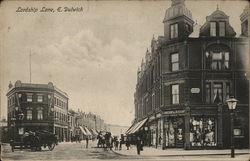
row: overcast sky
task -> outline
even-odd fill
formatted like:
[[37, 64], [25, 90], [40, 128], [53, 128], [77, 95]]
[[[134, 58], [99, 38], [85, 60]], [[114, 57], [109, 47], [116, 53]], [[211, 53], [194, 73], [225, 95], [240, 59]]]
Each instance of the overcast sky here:
[[[124, 125], [130, 125], [134, 117], [134, 101], [133, 96], [135, 91], [136, 79], [136, 72], [146, 51], [150, 47], [150, 43], [153, 36], [157, 37], [163, 34], [163, 20], [166, 9], [170, 7], [170, 1], [108, 1], [104, 2], [100, 1], [81, 2], [75, 1], [71, 2], [59, 1], [58, 2], [42, 1], [35, 2], [27, 1], [19, 2], [15, 1], [1, 2], [0, 15], [0, 23], [1, 83], [1, 114], [2, 118], [6, 118], [7, 104], [6, 94], [10, 80], [13, 84], [17, 80], [27, 83], [29, 82], [29, 53], [32, 52], [32, 83], [39, 83], [46, 84], [50, 81], [59, 88], [67, 93], [69, 97], [69, 108], [95, 113], [99, 115], [108, 123]], [[205, 22], [205, 18], [213, 12], [218, 4], [220, 10], [224, 11], [230, 18], [230, 22], [239, 36], [240, 30], [240, 21], [239, 17], [248, 2], [244, 1], [190, 1], [186, 0], [186, 6], [191, 10], [194, 22], [196, 20], [201, 25]], [[40, 8], [44, 6], [48, 7], [81, 6], [84, 8], [84, 12], [74, 13], [18, 13], [14, 11], [19, 7], [36, 7]]]

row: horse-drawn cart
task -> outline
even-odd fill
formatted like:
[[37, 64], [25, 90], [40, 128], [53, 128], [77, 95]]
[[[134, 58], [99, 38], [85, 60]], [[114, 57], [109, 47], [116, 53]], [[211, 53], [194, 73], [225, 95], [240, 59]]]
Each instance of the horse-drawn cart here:
[[27, 132], [23, 135], [19, 141], [11, 140], [10, 144], [13, 152], [15, 148], [16, 149], [29, 149], [37, 151], [39, 151], [43, 148], [42, 147], [46, 148], [47, 146], [48, 148], [51, 152], [58, 143], [58, 141], [56, 135], [48, 131], [44, 130], [37, 130], [39, 131], [31, 132]]

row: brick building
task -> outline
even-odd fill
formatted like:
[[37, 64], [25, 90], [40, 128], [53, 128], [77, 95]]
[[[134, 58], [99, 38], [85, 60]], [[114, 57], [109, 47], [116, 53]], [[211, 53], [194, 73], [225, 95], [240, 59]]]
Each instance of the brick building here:
[[[45, 84], [39, 84], [23, 83], [19, 80], [15, 82], [14, 87], [10, 82], [9, 89], [7, 93], [8, 103], [8, 125], [11, 138], [16, 138], [16, 139], [26, 131], [34, 131], [40, 129], [47, 130], [57, 134], [59, 141], [66, 141], [68, 134], [68, 98], [67, 94], [59, 89], [51, 83]], [[17, 114], [22, 114], [22, 119], [17, 119]]]
[[235, 143], [237, 148], [241, 148], [248, 147], [249, 139], [249, 67], [248, 20], [249, 16], [247, 7], [240, 16], [242, 31], [240, 36], [236, 38], [236, 33], [230, 24], [229, 17], [222, 11], [217, 8], [212, 14], [206, 17], [206, 21], [201, 27], [193, 21], [191, 12], [185, 5], [184, 0], [172, 0], [171, 7], [166, 10], [164, 21], [164, 36], [159, 36], [157, 40], [153, 38], [151, 44], [151, 51], [147, 50], [145, 56], [137, 73], [137, 78], [136, 91], [134, 95], [135, 111], [135, 121], [125, 134], [130, 135], [142, 135], [145, 144], [165, 149], [173, 147], [189, 149], [212, 148], [225, 148], [230, 146], [230, 116], [226, 101], [231, 95], [239, 100], [236, 110], [236, 116], [234, 124], [235, 128]]

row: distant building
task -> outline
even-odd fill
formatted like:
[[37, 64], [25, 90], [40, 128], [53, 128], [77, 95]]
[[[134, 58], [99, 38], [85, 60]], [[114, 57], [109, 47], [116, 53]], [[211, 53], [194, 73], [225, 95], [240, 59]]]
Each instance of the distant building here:
[[[8, 104], [8, 125], [11, 138], [17, 138], [26, 131], [32, 131], [44, 129], [52, 132], [57, 134], [59, 141], [66, 141], [68, 136], [68, 95], [64, 92], [59, 89], [55, 86], [51, 82], [47, 84], [39, 84], [23, 83], [19, 80], [15, 82], [14, 87], [10, 82], [9, 89], [7, 94]], [[17, 118], [17, 115], [21, 113], [23, 117], [22, 120]]]
[[237, 148], [247, 148], [249, 144], [249, 55], [248, 23], [249, 15], [248, 7], [245, 9], [240, 18], [241, 20], [242, 32], [240, 37], [236, 37], [236, 34], [229, 21], [229, 17], [222, 11], [217, 8], [211, 15], [207, 16], [204, 24], [201, 27], [194, 23], [191, 11], [185, 5], [184, 0], [172, 0], [171, 7], [166, 10], [164, 21], [164, 36], [161, 36], [157, 39], [153, 38], [151, 44], [151, 51], [147, 50], [145, 56], [137, 73], [137, 78], [136, 91], [134, 96], [135, 110], [135, 120], [133, 124], [126, 132], [127, 135], [141, 135], [146, 145], [163, 148], [163, 149], [173, 147], [189, 149], [222, 148], [230, 148], [230, 116], [226, 101], [231, 95], [239, 100], [236, 111], [236, 116], [234, 125], [235, 129], [235, 144]]
[[124, 126], [111, 124], [107, 124], [107, 131], [111, 132], [113, 136], [119, 136], [120, 138], [121, 134], [124, 134], [129, 127], [128, 126]]
[[8, 139], [8, 133], [7, 120], [6, 119], [2, 119], [0, 122], [0, 143], [4, 143], [8, 142], [9, 137]]

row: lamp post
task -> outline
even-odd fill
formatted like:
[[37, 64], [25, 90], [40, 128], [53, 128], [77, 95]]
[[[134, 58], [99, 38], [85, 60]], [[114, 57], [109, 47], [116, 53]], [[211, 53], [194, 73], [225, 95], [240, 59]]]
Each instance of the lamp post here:
[[235, 157], [234, 144], [234, 111], [236, 107], [238, 100], [231, 96], [226, 102], [227, 102], [229, 110], [230, 110], [231, 122], [231, 158], [234, 158]]

